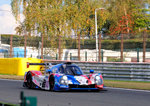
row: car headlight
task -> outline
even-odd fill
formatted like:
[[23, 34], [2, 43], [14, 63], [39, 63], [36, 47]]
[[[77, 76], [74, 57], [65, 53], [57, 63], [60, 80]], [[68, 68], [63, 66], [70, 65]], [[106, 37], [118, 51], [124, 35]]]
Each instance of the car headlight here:
[[62, 78], [60, 80], [60, 84], [64, 85], [68, 85], [68, 80], [67, 76], [62, 76]]
[[101, 79], [100, 76], [96, 75], [98, 76], [95, 76], [96, 81], [97, 80], [100, 80]]
[[68, 80], [67, 76], [63, 76], [62, 79], [64, 80]]
[[99, 77], [101, 76], [96, 75], [98, 76], [95, 76], [95, 83], [98, 85], [102, 85], [103, 84], [103, 80]]

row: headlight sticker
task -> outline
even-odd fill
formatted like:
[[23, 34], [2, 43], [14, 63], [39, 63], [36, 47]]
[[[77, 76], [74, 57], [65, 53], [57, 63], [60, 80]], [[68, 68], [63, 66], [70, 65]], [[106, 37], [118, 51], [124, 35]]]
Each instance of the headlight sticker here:
[[75, 76], [75, 79], [79, 82], [80, 82], [81, 85], [84, 85], [82, 84], [87, 85], [87, 79], [81, 76]]

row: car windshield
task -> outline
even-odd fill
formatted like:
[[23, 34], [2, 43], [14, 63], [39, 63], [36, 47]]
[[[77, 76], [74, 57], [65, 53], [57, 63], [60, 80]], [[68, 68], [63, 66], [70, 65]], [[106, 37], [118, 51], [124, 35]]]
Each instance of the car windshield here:
[[80, 70], [81, 69], [76, 66], [65, 66], [67, 67], [62, 67], [60, 68], [60, 72], [67, 75], [83, 75], [82, 71]]

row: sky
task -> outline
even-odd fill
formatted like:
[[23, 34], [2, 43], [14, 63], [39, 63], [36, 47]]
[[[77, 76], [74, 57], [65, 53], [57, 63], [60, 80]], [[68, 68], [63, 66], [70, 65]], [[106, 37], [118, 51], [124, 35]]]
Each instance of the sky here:
[[11, 2], [11, 0], [0, 0], [0, 5], [6, 4], [10, 4]]
[[11, 4], [10, 6], [11, 0], [0, 0], [0, 34], [16, 34], [15, 29], [17, 26], [18, 25], [16, 19], [15, 21], [15, 17], [12, 15], [11, 8]]

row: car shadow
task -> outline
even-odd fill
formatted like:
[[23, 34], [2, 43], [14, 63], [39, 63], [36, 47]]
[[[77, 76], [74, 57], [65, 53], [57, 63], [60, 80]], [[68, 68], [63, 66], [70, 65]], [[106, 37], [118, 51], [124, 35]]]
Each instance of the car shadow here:
[[55, 91], [53, 92], [60, 93], [103, 93], [109, 90], [105, 89], [102, 89], [104, 90], [76, 90], [62, 91]]
[[62, 91], [52, 91], [41, 89], [33, 88], [21, 87], [22, 90], [33, 90], [37, 91], [38, 89], [38, 91], [49, 92], [62, 93], [105, 93], [105, 92], [109, 90], [105, 88], [100, 90], [74, 90], [64, 91], [66, 90]]

